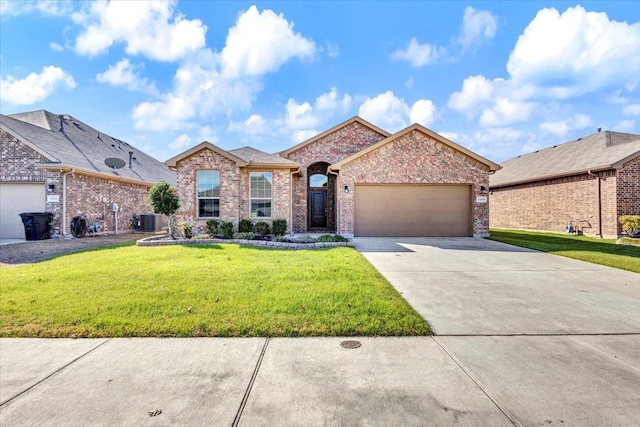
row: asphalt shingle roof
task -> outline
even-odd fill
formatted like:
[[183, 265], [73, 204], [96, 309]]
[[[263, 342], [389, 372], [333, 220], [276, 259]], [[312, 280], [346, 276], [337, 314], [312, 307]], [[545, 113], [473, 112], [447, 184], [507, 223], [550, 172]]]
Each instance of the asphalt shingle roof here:
[[[106, 158], [118, 158], [125, 162], [125, 167], [117, 170], [117, 176], [147, 182], [155, 182], [164, 180], [172, 185], [176, 184], [176, 174], [162, 163], [129, 144], [95, 129], [75, 118], [69, 115], [59, 115], [43, 110], [31, 112], [9, 115], [0, 115], [0, 123], [16, 136], [24, 138], [40, 150], [45, 153], [52, 164], [60, 164], [102, 173], [109, 176], [115, 176], [112, 169], [105, 164]], [[131, 169], [129, 165], [130, 151], [132, 156]]]
[[604, 131], [573, 141], [567, 142], [510, 159], [501, 163], [502, 168], [490, 176], [490, 187], [498, 187], [584, 173], [589, 170], [601, 170], [613, 168], [619, 162], [640, 155], [640, 135], [616, 132]]
[[281, 155], [268, 153], [249, 147], [244, 147], [236, 149], [228, 150], [228, 152], [250, 163], [281, 165], [291, 165], [293, 168], [299, 164], [293, 161], [280, 156]]

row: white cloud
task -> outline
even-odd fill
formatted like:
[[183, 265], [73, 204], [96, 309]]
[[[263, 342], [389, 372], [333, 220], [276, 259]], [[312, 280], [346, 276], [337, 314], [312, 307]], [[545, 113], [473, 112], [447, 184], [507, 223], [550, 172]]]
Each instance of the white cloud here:
[[0, 1], [0, 15], [15, 16], [33, 13], [40, 13], [46, 15], [61, 17], [70, 14], [73, 9], [73, 5], [70, 1], [62, 0], [44, 0], [32, 1], [28, 0], [12, 1]]
[[562, 137], [566, 135], [570, 129], [567, 120], [562, 120], [560, 121], [546, 122], [540, 123], [539, 127], [543, 132], [552, 134], [559, 137]]
[[330, 91], [317, 97], [314, 106], [317, 111], [324, 112], [328, 112], [331, 116], [335, 113], [345, 113], [351, 108], [352, 102], [352, 98], [347, 92], [340, 99], [337, 88], [332, 87]]
[[391, 132], [395, 132], [407, 126], [407, 120], [411, 110], [404, 100], [395, 96], [393, 92], [388, 91], [373, 98], [368, 98], [360, 105], [358, 115], [364, 119], [378, 126]]
[[231, 132], [237, 132], [249, 135], [262, 135], [271, 133], [273, 131], [266, 120], [262, 116], [258, 114], [251, 114], [245, 121], [241, 122], [237, 122], [231, 121], [229, 125], [227, 130]]
[[76, 84], [72, 76], [61, 68], [53, 66], [44, 66], [41, 74], [31, 73], [23, 79], [17, 79], [10, 75], [1, 78], [0, 83], [0, 97], [7, 102], [18, 105], [30, 105], [42, 101], [52, 94], [60, 88], [69, 90], [74, 88]]
[[278, 70], [280, 66], [293, 57], [304, 59], [313, 57], [316, 47], [313, 41], [305, 38], [299, 33], [293, 33], [293, 23], [288, 22], [282, 14], [277, 15], [271, 10], [266, 10], [259, 12], [256, 6], [251, 6], [248, 10], [241, 14], [236, 23], [229, 31], [226, 41], [226, 45], [221, 52], [222, 64], [222, 70], [225, 77], [233, 78], [245, 75], [261, 75]]
[[592, 117], [586, 114], [575, 114], [573, 118], [573, 127], [576, 129], [581, 129], [586, 128], [593, 125], [593, 122]]
[[59, 51], [64, 51], [64, 47], [59, 44], [54, 42], [50, 42], [49, 45], [49, 46], [51, 50], [61, 52]]
[[188, 135], [184, 134], [179, 135], [174, 141], [168, 144], [168, 147], [172, 149], [177, 150], [183, 149], [187, 147], [191, 144], [191, 139]]
[[351, 108], [352, 100], [351, 96], [347, 92], [340, 98], [337, 88], [333, 87], [329, 92], [319, 95], [312, 106], [309, 102], [298, 103], [294, 98], [289, 99], [285, 107], [285, 113], [284, 124], [285, 130], [301, 130], [315, 128], [321, 123], [334, 116], [336, 113], [341, 114], [345, 113]]
[[469, 5], [464, 12], [462, 28], [461, 33], [457, 40], [465, 49], [484, 40], [493, 39], [496, 33], [498, 24], [498, 20], [496, 16], [487, 11], [477, 10]]
[[138, 71], [139, 69], [143, 68], [144, 64], [134, 65], [129, 62], [128, 59], [124, 58], [117, 63], [111, 66], [104, 72], [96, 75], [96, 80], [101, 83], [107, 83], [116, 86], [121, 86], [126, 88], [131, 91], [139, 91], [148, 93], [152, 95], [157, 95], [158, 91], [154, 84], [149, 82], [148, 79], [140, 77]]
[[625, 119], [627, 120], [622, 120], [617, 124], [615, 125], [613, 130], [615, 131], [624, 132], [633, 132], [636, 124], [636, 120]]
[[640, 56], [640, 23], [629, 24], [610, 20], [605, 13], [588, 12], [581, 6], [567, 9], [562, 15], [554, 8], [540, 10], [518, 39], [507, 64], [507, 69], [512, 79], [520, 85], [531, 85], [537, 88], [536, 93], [540, 96], [550, 96], [558, 98], [565, 98], [601, 89], [613, 85], [629, 85], [633, 87], [639, 82]]
[[495, 101], [492, 107], [484, 109], [480, 117], [480, 124], [493, 127], [522, 122], [528, 120], [534, 111], [537, 104], [530, 102], [526, 102], [512, 101], [507, 98], [500, 98]]
[[340, 53], [340, 49], [338, 44], [335, 44], [328, 41], [326, 41], [325, 44], [325, 49], [327, 53], [327, 55], [331, 58], [336, 58], [338, 57]]
[[482, 105], [491, 99], [494, 93], [494, 87], [495, 83], [480, 75], [467, 77], [463, 82], [462, 91], [452, 93], [448, 102], [448, 107], [456, 111], [462, 112], [469, 114]]
[[433, 63], [438, 59], [446, 54], [446, 50], [444, 47], [431, 45], [427, 43], [421, 45], [414, 36], [410, 41], [408, 47], [405, 49], [399, 49], [391, 54], [391, 59], [398, 60], [404, 60], [410, 62], [414, 67], [418, 67]]
[[640, 116], [640, 104], [632, 104], [625, 106], [622, 110], [623, 114], [627, 115]]
[[83, 11], [72, 14], [73, 21], [85, 28], [77, 38], [75, 44], [76, 52], [84, 55], [95, 56], [106, 52], [115, 43], [121, 42], [126, 44], [126, 52], [130, 55], [142, 55], [158, 61], [174, 61], [203, 47], [205, 43], [206, 26], [199, 19], [189, 20], [175, 10], [176, 1], [137, 1], [131, 2], [113, 1], [90, 3]]
[[291, 141], [295, 144], [302, 142], [315, 136], [318, 134], [318, 131], [314, 129], [309, 129], [307, 130], [297, 130], [293, 133], [291, 137]]
[[412, 107], [409, 114], [411, 123], [417, 123], [422, 125], [426, 127], [430, 126], [433, 122], [435, 118], [436, 112], [436, 108], [434, 104], [431, 100], [419, 99], [421, 100], [416, 101]]

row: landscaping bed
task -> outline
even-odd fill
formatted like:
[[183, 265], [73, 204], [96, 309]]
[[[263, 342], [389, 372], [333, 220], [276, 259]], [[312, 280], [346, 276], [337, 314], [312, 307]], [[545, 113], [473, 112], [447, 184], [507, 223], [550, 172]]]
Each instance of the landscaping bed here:
[[248, 245], [281, 249], [311, 249], [333, 247], [352, 247], [355, 245], [350, 241], [335, 241], [337, 242], [326, 241], [308, 236], [302, 236], [297, 239], [293, 238], [289, 239], [272, 240], [262, 239], [243, 239], [235, 238], [229, 239], [217, 237], [211, 238], [207, 237], [209, 236], [188, 238], [180, 237], [174, 239], [169, 236], [151, 236], [137, 241], [137, 246], [161, 246], [174, 245], [197, 244], [231, 244]]

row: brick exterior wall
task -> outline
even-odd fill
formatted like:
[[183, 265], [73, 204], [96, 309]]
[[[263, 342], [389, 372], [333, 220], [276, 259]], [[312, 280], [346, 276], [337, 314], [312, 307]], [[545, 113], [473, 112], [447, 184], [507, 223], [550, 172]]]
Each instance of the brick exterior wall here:
[[[103, 232], [114, 231], [114, 216], [109, 210], [110, 203], [118, 203], [121, 210], [118, 213], [118, 232], [131, 231], [130, 218], [135, 214], [146, 213], [152, 211], [146, 202], [147, 186], [119, 182], [114, 180], [75, 174], [65, 174], [61, 172], [44, 171], [36, 167], [36, 163], [45, 163], [49, 160], [6, 132], [0, 131], [1, 156], [0, 161], [0, 182], [41, 182], [45, 185], [54, 185], [54, 189], [46, 192], [46, 196], [58, 196], [58, 202], [45, 202], [45, 211], [54, 214], [50, 229], [52, 235], [68, 234], [72, 217], [81, 213], [86, 215], [90, 222], [98, 218], [103, 218]], [[66, 195], [66, 217], [63, 218], [63, 204]], [[63, 189], [66, 181], [66, 193]]]
[[[602, 227], [603, 237], [614, 237], [620, 234], [620, 227], [616, 219], [620, 215], [618, 198], [619, 188], [630, 188], [629, 195], [633, 194], [634, 185], [621, 183], [621, 180], [633, 179], [634, 169], [639, 166], [629, 161], [629, 169], [617, 171], [613, 170], [598, 172], [595, 176], [584, 174], [492, 189], [490, 193], [491, 211], [490, 223], [491, 227], [560, 232], [566, 232], [566, 226], [570, 221], [587, 235], [599, 235], [598, 184], [600, 188]], [[640, 212], [636, 200], [636, 214]], [[637, 192], [638, 183], [635, 187]]]
[[[294, 177], [293, 192], [294, 232], [308, 232], [308, 168], [316, 163], [323, 162], [333, 164], [366, 148], [385, 138], [385, 136], [357, 122], [353, 122], [291, 153], [287, 157], [301, 165], [301, 175]], [[327, 216], [332, 217], [336, 213], [329, 211]], [[334, 203], [328, 199], [328, 206]]]
[[338, 190], [338, 232], [342, 234], [353, 234], [355, 230], [354, 217], [354, 201], [356, 189], [355, 184], [376, 183], [426, 183], [433, 184], [444, 183], [471, 184], [473, 195], [473, 235], [479, 237], [487, 236], [489, 232], [489, 203], [476, 203], [476, 196], [485, 195], [480, 193], [480, 187], [489, 188], [488, 167], [447, 145], [433, 139], [418, 130], [414, 130], [393, 141], [342, 166], [338, 178], [337, 188], [342, 188], [347, 184], [351, 190], [348, 194]]
[[[640, 155], [622, 165], [618, 171], [618, 176], [616, 188], [617, 195], [616, 202], [616, 207], [618, 216], [625, 215], [640, 215]], [[617, 234], [622, 234], [622, 229], [619, 223], [617, 223]]]
[[249, 170], [245, 168], [239, 168], [235, 162], [209, 149], [205, 148], [177, 163], [177, 190], [181, 203], [181, 207], [176, 214], [178, 224], [185, 221], [194, 227], [195, 232], [205, 232], [205, 225], [208, 218], [198, 218], [197, 193], [197, 170], [214, 170], [220, 172], [220, 218], [214, 218], [219, 221], [230, 221], [234, 223], [234, 230], [237, 230], [239, 219], [250, 218], [250, 201], [249, 196], [250, 172], [271, 172], [273, 177], [272, 186], [272, 218], [252, 218], [253, 222], [264, 221], [271, 224], [273, 219], [285, 218], [290, 224], [290, 174], [289, 169], [272, 169]]

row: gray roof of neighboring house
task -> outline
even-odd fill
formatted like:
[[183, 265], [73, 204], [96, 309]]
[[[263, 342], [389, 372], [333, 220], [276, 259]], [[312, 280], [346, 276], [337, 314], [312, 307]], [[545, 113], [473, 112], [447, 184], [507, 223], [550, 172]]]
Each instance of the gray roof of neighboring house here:
[[294, 167], [299, 165], [295, 162], [285, 158], [277, 154], [271, 154], [249, 147], [243, 147], [236, 149], [228, 150], [228, 152], [244, 160], [249, 163], [271, 165], [277, 164], [288, 165]]
[[499, 187], [586, 173], [588, 171], [596, 171], [617, 168], [623, 163], [635, 157], [640, 155], [640, 135], [605, 131], [567, 142], [510, 159], [501, 163], [502, 169], [490, 176], [490, 187]]
[[[34, 147], [47, 158], [52, 165], [59, 164], [106, 175], [110, 177], [116, 177], [112, 169], [105, 164], [106, 158], [118, 158], [125, 162], [125, 166], [117, 171], [117, 177], [152, 183], [164, 180], [172, 185], [176, 184], [176, 174], [162, 163], [127, 143], [95, 129], [69, 115], [59, 115], [43, 110], [9, 115], [0, 115], [0, 125], [15, 136]], [[130, 152], [132, 160], [129, 168]]]

